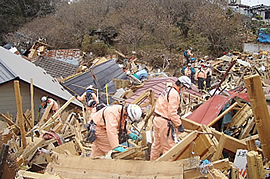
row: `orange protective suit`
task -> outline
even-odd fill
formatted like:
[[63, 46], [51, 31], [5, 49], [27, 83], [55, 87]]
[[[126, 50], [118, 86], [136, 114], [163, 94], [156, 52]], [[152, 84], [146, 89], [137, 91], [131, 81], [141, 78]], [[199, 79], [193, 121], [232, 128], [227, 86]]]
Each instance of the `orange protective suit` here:
[[[89, 111], [90, 114], [86, 114], [88, 115], [87, 118], [92, 118], [92, 116], [96, 111], [97, 110], [93, 107], [90, 107], [86, 105], [85, 106], [86, 111]], [[83, 102], [85, 102], [86, 98], [86, 92], [84, 92], [81, 96], [77, 96], [77, 99]], [[99, 104], [99, 101], [95, 93], [92, 93], [93, 98], [96, 102], [96, 104]]]
[[[121, 115], [122, 105], [114, 105], [107, 107], [103, 108], [97, 112], [92, 116], [93, 120], [96, 125], [96, 140], [93, 142], [91, 156], [93, 158], [103, 156], [111, 150], [119, 146], [119, 141], [118, 136], [120, 125], [120, 121]], [[124, 129], [125, 121], [125, 117], [123, 116], [121, 120], [121, 125], [122, 129]], [[103, 110], [104, 112], [104, 117], [106, 124], [105, 124], [102, 116]], [[127, 132], [130, 133], [130, 131]]]
[[175, 84], [173, 88], [169, 87], [164, 90], [160, 95], [156, 102], [155, 111], [156, 115], [153, 121], [154, 127], [154, 143], [152, 144], [151, 151], [151, 156], [150, 160], [155, 160], [159, 158], [160, 154], [167, 152], [170, 148], [174, 146], [175, 144], [174, 140], [172, 138], [171, 131], [169, 131], [169, 127], [168, 124], [169, 120], [178, 128], [182, 123], [180, 117], [177, 113], [177, 111], [179, 107], [180, 101], [179, 88]]

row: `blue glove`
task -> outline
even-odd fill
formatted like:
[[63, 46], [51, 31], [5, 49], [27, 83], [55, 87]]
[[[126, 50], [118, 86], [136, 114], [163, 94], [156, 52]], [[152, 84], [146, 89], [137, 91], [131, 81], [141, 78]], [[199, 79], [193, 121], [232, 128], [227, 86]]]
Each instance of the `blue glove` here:
[[40, 111], [43, 106], [41, 105], [40, 104], [38, 112], [39, 111]]
[[132, 140], [138, 140], [139, 138], [136, 134], [132, 133], [130, 133], [129, 136]]
[[122, 147], [119, 146], [113, 149], [118, 152], [123, 152], [128, 150]]

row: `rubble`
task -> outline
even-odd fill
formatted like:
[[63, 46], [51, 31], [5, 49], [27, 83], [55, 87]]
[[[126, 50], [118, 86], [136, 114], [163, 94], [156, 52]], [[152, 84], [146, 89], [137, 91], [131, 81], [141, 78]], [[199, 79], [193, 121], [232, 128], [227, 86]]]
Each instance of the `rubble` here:
[[[129, 59], [117, 50], [113, 61], [104, 57], [91, 59], [86, 69], [64, 79], [60, 83], [72, 94], [81, 94], [89, 84], [94, 84], [102, 102], [111, 104], [128, 103], [139, 104], [143, 109], [144, 113], [142, 121], [136, 124], [130, 124], [130, 128], [140, 133], [142, 139], [136, 142], [129, 139], [126, 146], [127, 151], [120, 153], [112, 151], [102, 158], [98, 159], [90, 159], [91, 145], [87, 140], [87, 130], [84, 126], [87, 121], [84, 116], [84, 108], [75, 108], [70, 110], [66, 109], [75, 98], [74, 96], [67, 100], [53, 116], [48, 116], [50, 108], [46, 109], [37, 122], [30, 110], [22, 111], [22, 97], [20, 93], [20, 84], [15, 80], [14, 84], [17, 108], [17, 116], [13, 119], [8, 112], [0, 114], [1, 118], [6, 122], [6, 128], [1, 131], [1, 177], [6, 178], [117, 178], [231, 178], [243, 178], [247, 176], [251, 178], [264, 178], [269, 172], [269, 159], [270, 151], [268, 146], [269, 142], [267, 131], [270, 126], [270, 119], [264, 92], [270, 91], [262, 88], [269, 87], [270, 52], [262, 52], [257, 55], [236, 53], [213, 60], [196, 60], [196, 66], [210, 62], [213, 71], [211, 91], [204, 91], [200, 94], [197, 88], [197, 84], [193, 84], [193, 88], [181, 94], [181, 109], [180, 114], [186, 131], [178, 135], [178, 143], [166, 153], [161, 156], [155, 161], [148, 161], [153, 138], [152, 129], [152, 123], [155, 101], [163, 89], [168, 85], [173, 83], [177, 78], [166, 72], [168, 65], [157, 71], [137, 59]], [[246, 158], [247, 167], [241, 169], [235, 161], [241, 157]], [[141, 78], [135, 74], [146, 67], [148, 75]], [[77, 68], [82, 70], [85, 63]], [[240, 150], [246, 151], [239, 156]], [[17, 167], [11, 171], [12, 165]]]

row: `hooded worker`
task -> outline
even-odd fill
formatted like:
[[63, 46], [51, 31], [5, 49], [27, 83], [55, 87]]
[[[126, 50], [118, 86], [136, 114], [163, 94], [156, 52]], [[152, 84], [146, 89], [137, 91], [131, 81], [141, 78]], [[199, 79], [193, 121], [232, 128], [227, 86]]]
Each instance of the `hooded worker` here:
[[96, 138], [93, 143], [92, 148], [91, 157], [93, 158], [103, 156], [111, 150], [114, 150], [120, 152], [126, 151], [126, 149], [120, 146], [122, 137], [125, 133], [130, 138], [134, 140], [138, 140], [139, 138], [138, 136], [127, 129], [127, 122], [134, 122], [139, 121], [142, 115], [142, 111], [140, 107], [134, 104], [122, 105], [117, 104], [111, 106], [105, 107], [100, 110], [93, 115], [93, 121], [96, 125], [96, 129], [95, 134]]
[[151, 155], [150, 160], [155, 160], [160, 157], [160, 154], [164, 154], [176, 144], [173, 138], [172, 132], [176, 127], [179, 132], [184, 132], [184, 128], [182, 124], [180, 116], [178, 114], [178, 110], [180, 103], [180, 92], [188, 88], [191, 88], [191, 81], [189, 77], [185, 76], [180, 76], [173, 86], [167, 88], [161, 93], [156, 102], [155, 111], [155, 116], [153, 120], [154, 130], [154, 141], [151, 148]]

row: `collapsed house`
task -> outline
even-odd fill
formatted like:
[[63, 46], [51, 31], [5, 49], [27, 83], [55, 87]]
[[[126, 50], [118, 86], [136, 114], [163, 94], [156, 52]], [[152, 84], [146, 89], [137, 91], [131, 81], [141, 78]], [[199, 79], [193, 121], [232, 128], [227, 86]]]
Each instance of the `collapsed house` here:
[[[140, 141], [127, 140], [130, 145], [127, 151], [120, 153], [111, 151], [101, 159], [90, 159], [91, 145], [86, 139], [88, 131], [82, 126], [87, 122], [82, 117], [84, 111], [65, 110], [73, 101], [75, 97], [66, 98], [65, 102], [56, 114], [47, 120], [41, 120], [32, 128], [27, 125], [27, 121], [19, 114], [15, 123], [9, 115], [0, 116], [7, 122], [7, 127], [2, 134], [2, 177], [7, 178], [21, 178], [149, 178], [242, 178], [247, 176], [251, 178], [263, 178], [267, 175], [269, 152], [267, 130], [270, 126], [270, 120], [264, 93], [262, 89], [268, 85], [268, 60], [266, 56], [252, 59], [245, 55], [239, 54], [232, 57], [226, 57], [211, 62], [214, 71], [212, 87], [212, 92], [199, 93], [195, 84], [192, 89], [181, 93], [181, 115], [186, 131], [178, 135], [178, 143], [166, 153], [161, 156], [155, 161], [149, 161], [150, 150], [153, 139], [152, 123], [155, 101], [163, 89], [169, 84], [173, 84], [178, 78], [151, 75], [145, 80], [140, 80], [133, 76], [124, 72], [114, 60], [104, 60], [104, 62], [90, 68], [83, 72], [65, 79], [60, 83], [72, 94], [82, 94], [88, 85], [94, 84], [102, 102], [112, 104], [127, 103], [138, 104], [143, 108], [144, 116], [141, 122], [137, 123], [135, 127], [142, 137]], [[18, 168], [16, 173], [9, 171], [13, 164]], [[128, 69], [132, 68], [132, 73], [136, 73], [134, 65], [130, 65]], [[13, 106], [20, 106], [20, 102], [13, 100], [18, 103]], [[262, 64], [266, 69], [261, 70]], [[34, 120], [29, 116], [28, 121]], [[60, 119], [56, 116], [61, 115]]]

